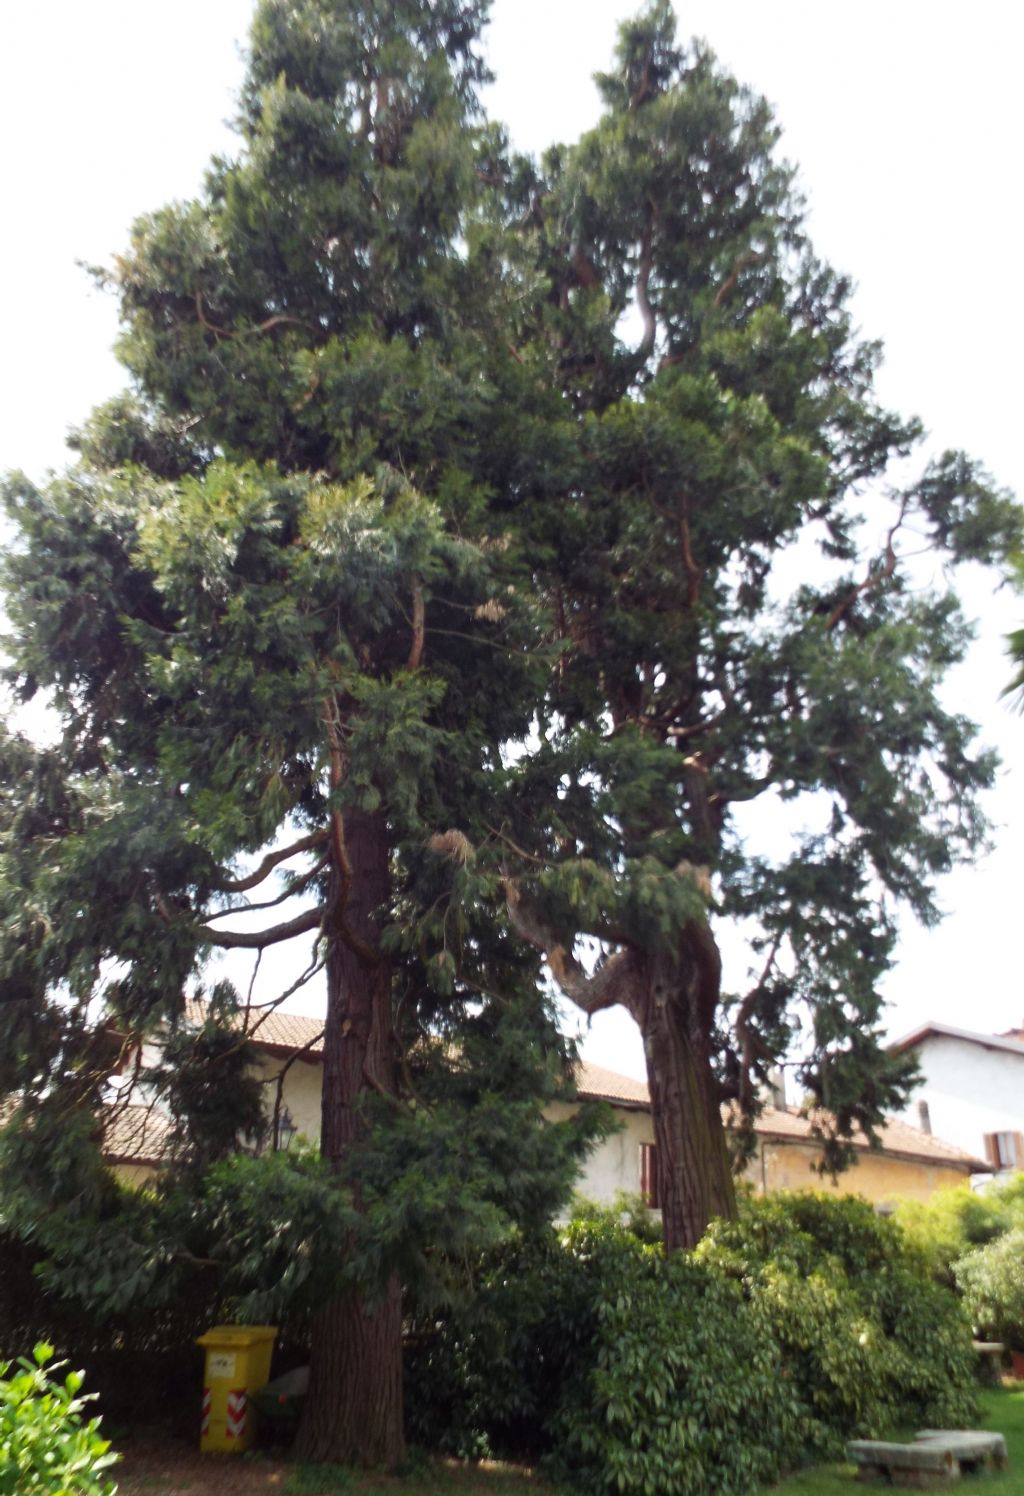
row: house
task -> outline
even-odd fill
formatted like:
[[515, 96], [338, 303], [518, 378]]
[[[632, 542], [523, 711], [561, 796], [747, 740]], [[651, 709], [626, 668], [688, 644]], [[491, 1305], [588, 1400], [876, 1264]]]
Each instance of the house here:
[[[858, 1167], [835, 1182], [815, 1172], [821, 1150], [812, 1133], [812, 1121], [798, 1109], [781, 1104], [767, 1108], [755, 1123], [755, 1150], [743, 1176], [756, 1191], [810, 1188], [860, 1193], [879, 1207], [897, 1198], [925, 1199], [942, 1186], [961, 1184], [985, 1166], [983, 1160], [901, 1120], [890, 1119], [881, 1132], [881, 1148], [873, 1151], [862, 1136], [853, 1140]], [[650, 1103], [647, 1084], [583, 1061], [578, 1068], [577, 1087], [580, 1097], [603, 1100], [612, 1107], [621, 1127], [590, 1153], [577, 1186], [579, 1193], [598, 1202], [611, 1203], [618, 1192], [641, 1193], [656, 1208], [656, 1168]], [[268, 1109], [277, 1108], [279, 1142], [297, 1132], [313, 1140], [319, 1136], [322, 1038], [322, 1021], [270, 1009], [254, 1018], [251, 1035], [259, 1076], [267, 1085]], [[166, 1126], [155, 1112], [131, 1106], [117, 1108], [117, 1121], [108, 1133], [106, 1153], [123, 1177], [138, 1180], [157, 1168], [162, 1134]], [[556, 1103], [549, 1110], [553, 1120], [568, 1113], [570, 1104]]]
[[968, 1151], [980, 1153], [986, 1161], [984, 1171], [1005, 1179], [1024, 1169], [1024, 1029], [1012, 1029], [1000, 1034], [985, 1034], [930, 1021], [902, 1037], [893, 1047], [899, 1052], [915, 1051], [924, 1080], [905, 1116], [925, 1130], [933, 1130]]

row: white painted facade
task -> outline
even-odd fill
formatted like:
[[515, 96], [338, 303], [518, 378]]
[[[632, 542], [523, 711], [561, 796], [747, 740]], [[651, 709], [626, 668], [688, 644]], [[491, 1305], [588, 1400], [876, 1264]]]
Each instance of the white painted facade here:
[[[641, 1145], [654, 1143], [652, 1118], [649, 1110], [633, 1109], [618, 1105], [614, 1110], [619, 1128], [588, 1153], [575, 1185], [575, 1192], [589, 1201], [610, 1205], [619, 1193], [638, 1195], [641, 1187]], [[548, 1108], [546, 1114], [552, 1120], [563, 1120], [575, 1110], [571, 1105], [558, 1103]]]
[[281, 1099], [300, 1137], [314, 1145], [318, 1143], [320, 1135], [322, 1066], [319, 1060], [312, 1062], [296, 1059], [285, 1069], [285, 1059], [257, 1050], [256, 1072], [267, 1088], [266, 1109], [269, 1115], [273, 1113], [278, 1080], [283, 1071]]
[[903, 1114], [911, 1125], [921, 1126], [921, 1103], [925, 1103], [932, 1133], [982, 1158], [986, 1158], [985, 1136], [994, 1133], [1024, 1133], [1024, 1042], [1004, 1036], [980, 1034], [931, 1023], [900, 1040], [895, 1048], [916, 1052], [923, 1080]]

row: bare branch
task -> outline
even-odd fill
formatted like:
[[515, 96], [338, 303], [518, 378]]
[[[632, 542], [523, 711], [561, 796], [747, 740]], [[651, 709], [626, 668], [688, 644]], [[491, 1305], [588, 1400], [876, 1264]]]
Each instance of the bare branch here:
[[264, 334], [279, 326], [291, 325], [301, 327], [311, 332], [317, 332], [318, 328], [302, 319], [284, 314], [274, 314], [263, 321], [250, 327], [235, 330], [219, 326], [209, 321], [203, 309], [202, 292], [197, 288], [195, 292], [195, 302], [198, 320], [203, 328], [217, 337], [231, 339], [251, 333]]
[[894, 575], [897, 559], [894, 544], [895, 535], [903, 525], [909, 503], [909, 497], [903, 496], [898, 517], [887, 533], [883, 554], [883, 565], [870, 573], [841, 600], [834, 606], [826, 622], [826, 632], [830, 633], [860, 597], [880, 587]]
[[326, 866], [330, 855], [325, 853], [312, 868], [295, 880], [284, 892], [274, 899], [251, 904], [234, 905], [215, 911], [208, 916], [211, 919], [224, 917], [230, 914], [255, 912], [275, 907], [288, 900], [309, 883]]
[[328, 832], [321, 830], [300, 839], [291, 845], [267, 854], [256, 869], [251, 874], [239, 879], [224, 878], [217, 884], [220, 891], [239, 893], [245, 892], [261, 883], [282, 862], [298, 854], [323, 844], [327, 840]]
[[196, 934], [207, 943], [224, 949], [249, 949], [260, 950], [320, 927], [325, 911], [321, 905], [297, 915], [293, 919], [261, 931], [249, 932], [218, 931], [207, 925], [196, 926]]

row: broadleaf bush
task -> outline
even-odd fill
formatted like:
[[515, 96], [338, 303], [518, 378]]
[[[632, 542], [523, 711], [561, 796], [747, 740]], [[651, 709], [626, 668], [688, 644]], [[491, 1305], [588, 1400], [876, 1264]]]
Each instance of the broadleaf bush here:
[[964, 1299], [965, 1309], [972, 1322], [986, 1338], [1004, 1340], [1013, 1350], [1024, 1351], [1024, 1229], [1017, 1228], [962, 1257], [953, 1268]]
[[100, 1419], [83, 1417], [90, 1396], [81, 1394], [83, 1375], [71, 1370], [60, 1380], [55, 1375], [66, 1363], [52, 1363], [53, 1348], [40, 1342], [35, 1348], [33, 1359], [21, 1358], [15, 1363], [0, 1363], [0, 1496], [115, 1496], [117, 1487], [106, 1474], [119, 1457], [100, 1433]]
[[840, 1450], [848, 1437], [882, 1435], [898, 1425], [964, 1425], [976, 1417], [969, 1323], [955, 1295], [931, 1279], [926, 1262], [892, 1222], [878, 1219], [865, 1202], [809, 1194], [744, 1200], [738, 1223], [716, 1223], [696, 1252], [666, 1257], [602, 1211], [543, 1238], [506, 1244], [482, 1263], [474, 1297], [448, 1314], [418, 1327], [409, 1344], [407, 1387], [411, 1438], [454, 1453], [542, 1459], [551, 1473], [599, 1496], [730, 1496], [772, 1481], [780, 1471]]

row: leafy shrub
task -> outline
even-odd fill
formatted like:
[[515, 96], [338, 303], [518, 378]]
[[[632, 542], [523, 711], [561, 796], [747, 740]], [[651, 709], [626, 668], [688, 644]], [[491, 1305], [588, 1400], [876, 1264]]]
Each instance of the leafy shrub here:
[[954, 1263], [972, 1248], [984, 1245], [1002, 1235], [1015, 1224], [1024, 1225], [1024, 1197], [1015, 1185], [981, 1195], [972, 1190], [968, 1184], [938, 1191], [927, 1202], [901, 1201], [895, 1216], [907, 1239], [923, 1256], [936, 1279], [951, 1287], [955, 1286]]
[[803, 1436], [807, 1452], [836, 1453], [849, 1435], [871, 1436], [899, 1424], [963, 1425], [975, 1416], [972, 1349], [969, 1322], [955, 1296], [931, 1278], [924, 1258], [908, 1245], [896, 1224], [878, 1217], [867, 1202], [854, 1198], [798, 1193], [742, 1202], [738, 1223], [715, 1222], [696, 1255], [744, 1285], [745, 1294], [766, 1313], [788, 1377], [797, 1388], [803, 1409]]
[[921, 1255], [908, 1248], [899, 1230], [861, 1201], [799, 1195], [744, 1202], [739, 1223], [717, 1223], [697, 1252], [665, 1258], [602, 1211], [596, 1220], [575, 1220], [561, 1236], [509, 1244], [483, 1263], [473, 1302], [419, 1327], [410, 1347], [407, 1383], [411, 1437], [423, 1444], [467, 1454], [543, 1457], [553, 1472], [603, 1496], [697, 1496], [744, 1491], [813, 1455], [837, 1451], [852, 1434], [881, 1434], [897, 1423], [965, 1423], [975, 1418], [969, 1326], [954, 1295], [931, 1280]]
[[799, 1406], [791, 1385], [781, 1378], [778, 1354], [761, 1309], [745, 1299], [741, 1286], [692, 1256], [677, 1253], [669, 1259], [620, 1230], [581, 1223], [570, 1228], [565, 1247], [589, 1284], [593, 1337], [565, 1386], [563, 1400], [550, 1423], [553, 1447], [550, 1463], [561, 1474], [590, 1491], [697, 1496], [705, 1492], [739, 1493], [772, 1479], [800, 1454]]
[[987, 1337], [1003, 1340], [1016, 1350], [1024, 1350], [1024, 1228], [1018, 1228], [967, 1254], [954, 1265], [954, 1272], [964, 1297], [965, 1309], [973, 1324]]
[[114, 1496], [117, 1487], [104, 1474], [120, 1458], [110, 1451], [110, 1443], [100, 1436], [98, 1416], [86, 1421], [81, 1414], [89, 1398], [80, 1395], [83, 1378], [81, 1372], [68, 1372], [61, 1383], [52, 1376], [65, 1362], [47, 1367], [53, 1353], [51, 1346], [38, 1344], [32, 1361], [25, 1359], [0, 1365], [0, 1496]]

